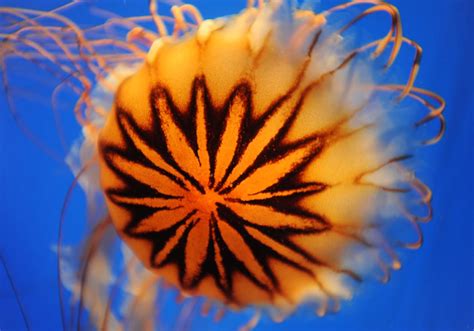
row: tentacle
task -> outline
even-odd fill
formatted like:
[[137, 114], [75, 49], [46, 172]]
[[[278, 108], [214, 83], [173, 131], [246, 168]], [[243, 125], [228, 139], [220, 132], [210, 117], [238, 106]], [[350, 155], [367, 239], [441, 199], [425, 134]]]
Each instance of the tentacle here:
[[383, 168], [395, 163], [398, 163], [406, 160], [412, 158], [412, 155], [402, 155], [391, 158], [385, 162], [371, 169], [366, 170], [358, 175], [353, 179], [353, 183], [357, 185], [366, 185], [375, 187], [388, 192], [401, 193], [406, 193], [410, 190], [404, 188], [388, 187], [382, 186], [372, 183], [364, 181], [362, 177], [375, 173]]
[[190, 330], [191, 319], [194, 312], [198, 303], [197, 299], [196, 297], [192, 297], [180, 308], [180, 312], [175, 324], [175, 328], [174, 329], [178, 331], [185, 331]]
[[433, 215], [433, 211], [431, 203], [432, 193], [428, 186], [426, 185], [414, 176], [410, 180], [410, 184], [412, 188], [420, 197], [420, 204], [425, 207], [427, 211], [426, 215], [420, 216], [415, 214], [403, 206], [402, 212], [406, 218], [413, 222], [420, 223], [426, 223], [431, 221]]
[[[127, 316], [135, 316], [135, 311], [140, 302], [147, 294], [151, 289], [156, 286], [156, 291], [160, 290], [160, 286], [162, 281], [159, 277], [154, 274], [150, 273], [147, 278], [143, 279], [140, 287], [136, 293], [135, 297], [128, 307]], [[129, 322], [125, 322], [124, 330], [129, 330]], [[130, 318], [126, 318], [125, 321], [131, 320]], [[156, 310], [159, 312], [159, 309]]]
[[239, 331], [252, 331], [257, 325], [261, 318], [261, 312], [260, 310], [256, 308], [256, 310], [254, 314], [250, 320], [242, 327], [241, 327]]
[[149, 10], [154, 22], [158, 32], [159, 32], [160, 37], [163, 37], [168, 36], [168, 32], [166, 27], [161, 17], [158, 13], [158, 8], [157, 0], [149, 0]]
[[399, 247], [401, 247], [409, 249], [418, 249], [422, 246], [423, 242], [423, 234], [419, 225], [416, 221], [410, 220], [409, 221], [411, 225], [415, 231], [417, 239], [414, 241], [410, 243], [405, 243], [400, 241], [397, 243]]
[[187, 31], [188, 27], [187, 23], [184, 17], [181, 7], [177, 6], [173, 6], [171, 9], [172, 14], [175, 18], [175, 23], [172, 35], [175, 39], [177, 37], [179, 32], [183, 32]]
[[[54, 41], [65, 58], [77, 70], [73, 71], [62, 64], [59, 66], [66, 72], [75, 76], [82, 83], [82, 92], [74, 108], [74, 112], [79, 123], [84, 126], [88, 124], [91, 113], [95, 109], [91, 106], [90, 95], [92, 85], [85, 74], [81, 74], [83, 70], [78, 61], [85, 63], [94, 76], [98, 84], [106, 88], [108, 83], [104, 74], [110, 74], [111, 72], [105, 59], [98, 55], [98, 47], [112, 45], [116, 47], [122, 48], [137, 54], [141, 53], [138, 58], [144, 58], [145, 54], [136, 47], [128, 45], [124, 42], [107, 39], [89, 41], [85, 38], [85, 34], [68, 19], [52, 12], [43, 12], [28, 10], [21, 10], [17, 11], [6, 8], [5, 10], [10, 14], [22, 19], [28, 24], [33, 25], [20, 29], [16, 32], [21, 38], [20, 33], [28, 33], [34, 28], [36, 28], [47, 37]], [[79, 54], [76, 56], [64, 41], [66, 38], [58, 36], [47, 27], [40, 26], [25, 15], [40, 14], [46, 17], [56, 20], [65, 25], [66, 31], [73, 33], [77, 40], [73, 45], [78, 48]], [[55, 57], [45, 49], [39, 50], [38, 43], [31, 41], [22, 43], [33, 47], [41, 54], [51, 60]], [[81, 110], [85, 104], [84, 111]], [[50, 29], [55, 29], [55, 26]]]
[[104, 312], [104, 317], [101, 326], [100, 331], [108, 331], [108, 324], [112, 305], [116, 298], [117, 298], [119, 287], [123, 285], [123, 283], [128, 275], [130, 270], [135, 266], [133, 265], [137, 262], [133, 257], [127, 262], [125, 263], [125, 267], [119, 275], [111, 289], [107, 302], [106, 308]]
[[[22, 9], [2, 8], [2, 11], [9, 13], [13, 15], [40, 15], [56, 21], [62, 24], [73, 32], [77, 40], [77, 44], [80, 56], [84, 55], [84, 50], [88, 51], [90, 54], [95, 55], [94, 59], [97, 64], [100, 68], [104, 68], [105, 66], [100, 56], [96, 54], [92, 46], [90, 45], [85, 37], [84, 32], [71, 20], [61, 15], [54, 13], [54, 11], [42, 11], [27, 9]], [[100, 72], [97, 67], [94, 66], [92, 62], [88, 62], [90, 70], [95, 73], [99, 77], [101, 77]]]
[[205, 300], [203, 304], [201, 306], [201, 310], [200, 312], [202, 316], [207, 317], [209, 314], [213, 306], [211, 301], [209, 300]]
[[[67, 9], [70, 9], [80, 3], [80, 1], [72, 1], [68, 3], [66, 3], [66, 4], [53, 9], [48, 12], [52, 13], [56, 13], [56, 14]], [[15, 23], [9, 25], [4, 27], [15, 30], [24, 26], [24, 22], [15, 22]], [[36, 21], [46, 17], [46, 15], [42, 14], [46, 12], [38, 11], [37, 15], [31, 15], [34, 16], [29, 19]], [[14, 9], [18, 9], [16, 8], [11, 8]]]
[[66, 330], [66, 323], [64, 307], [64, 297], [62, 285], [63, 284], [62, 275], [62, 251], [63, 233], [63, 229], [65, 221], [66, 212], [74, 190], [79, 183], [80, 179], [87, 170], [90, 165], [86, 165], [80, 170], [69, 187], [64, 199], [64, 200], [60, 215], [60, 219], [58, 228], [57, 247], [57, 278], [58, 294], [60, 306], [60, 311], [62, 327], [62, 330]]
[[[158, 39], [160, 35], [150, 30], [145, 28], [138, 23], [144, 23], [153, 22], [153, 15], [136, 16], [126, 17], [122, 17], [116, 14], [102, 9], [94, 8], [92, 11], [109, 18], [103, 23], [84, 29], [84, 32], [87, 33], [103, 30], [110, 34], [114, 34], [111, 30], [114, 26], [123, 28], [127, 31], [130, 31], [136, 28], [143, 29], [151, 41]], [[175, 23], [175, 19], [169, 16], [159, 15], [164, 24], [165, 22], [173, 24]]]
[[0, 251], [0, 262], [2, 265], [7, 277], [7, 279], [12, 290], [13, 291], [16, 303], [20, 311], [24, 325], [25, 324], [26, 331], [30, 331], [31, 329], [30, 323], [28, 318], [24, 307], [20, 299], [20, 296], [18, 291], [13, 281], [13, 278], [8, 267], [4, 257], [2, 253]]
[[222, 306], [218, 307], [214, 315], [214, 321], [217, 322], [221, 321], [225, 314], [227, 310], [225, 307], [226, 306], [220, 305]]
[[362, 0], [358, 1], [354, 1], [339, 5], [327, 10], [321, 14], [327, 18], [332, 14], [350, 7], [363, 4], [372, 4], [373, 6], [360, 14], [339, 30], [339, 34], [342, 34], [359, 21], [365, 17], [374, 13], [381, 12], [387, 12], [391, 17], [392, 21], [391, 28], [384, 38], [380, 39], [376, 49], [373, 54], [374, 57], [377, 57], [384, 52], [392, 37], [395, 39], [394, 46], [388, 61], [385, 67], [390, 67], [393, 63], [399, 52], [402, 42], [402, 29], [400, 17], [398, 10], [395, 6], [386, 3], [382, 1], [374, 0]]
[[143, 28], [136, 26], [138, 27], [134, 27], [127, 33], [126, 42], [128, 44], [133, 44], [133, 42], [137, 41], [142, 43], [148, 48], [150, 48], [153, 43], [154, 40], [156, 40], [155, 34], [151, 33]]
[[[72, 76], [80, 81], [82, 85], [82, 93], [80, 99], [76, 105], [74, 109], [74, 113], [78, 122], [82, 125], [86, 125], [88, 122], [87, 115], [80, 113], [80, 103], [90, 103], [90, 100], [88, 98], [92, 85], [88, 79], [84, 79], [84, 76], [78, 72], [72, 70], [68, 67], [62, 64], [58, 64], [56, 60], [56, 56], [48, 51], [38, 43], [31, 40], [20, 39], [21, 43], [32, 48], [52, 63], [54, 63], [65, 73]], [[15, 56], [19, 56], [27, 59], [27, 57], [23, 55], [21, 51], [17, 50], [15, 53]], [[3, 63], [3, 72], [5, 72], [6, 67]], [[10, 107], [11, 111], [15, 108]], [[6, 76], [4, 74], [4, 81]]]
[[[401, 100], [407, 96], [413, 88], [418, 73], [422, 55], [422, 49], [420, 45], [412, 40], [405, 37], [403, 37], [401, 42], [411, 45], [415, 50], [414, 60], [409, 72], [409, 77], [405, 85], [398, 98]], [[381, 41], [381, 39], [374, 41], [360, 47], [355, 50], [358, 53], [362, 53], [366, 50], [377, 46]], [[393, 43], [395, 42], [395, 38], [392, 37], [388, 42]]]
[[174, 17], [175, 21], [173, 33], [173, 37], [177, 37], [180, 32], [185, 32], [189, 30], [189, 24], [186, 20], [184, 15], [185, 13], [190, 14], [198, 27], [201, 24], [203, 20], [202, 16], [196, 7], [188, 4], [179, 6], [174, 6], [170, 9]]
[[[80, 83], [84, 82], [81, 77], [80, 73], [62, 64], [58, 64], [59, 54], [53, 54], [44, 48], [40, 43], [23, 38], [19, 39], [15, 36], [11, 35], [7, 36], [2, 35], [5, 37], [4, 42], [11, 40], [23, 44], [32, 48], [35, 52], [29, 53], [15, 48], [13, 42], [11, 45], [14, 47], [10, 56], [18, 58], [22, 58], [36, 65], [61, 81], [53, 91], [51, 99], [56, 123], [55, 124], [63, 146], [65, 145], [58, 120], [58, 113], [56, 109], [55, 103], [56, 94], [61, 88], [67, 84], [73, 92], [79, 95], [84, 89], [75, 85], [71, 80], [73, 78]], [[9, 54], [8, 53], [3, 56], [2, 67], [3, 81], [8, 103], [10, 111], [21, 130], [35, 143], [40, 145], [40, 148], [44, 150], [49, 154], [53, 156], [53, 158], [63, 162], [62, 157], [57, 156], [39, 141], [35, 136], [23, 123], [17, 112], [9, 91], [9, 86], [7, 78], [7, 69], [4, 61]], [[45, 65], [41, 60], [47, 59], [54, 66], [54, 70]], [[57, 70], [58, 68], [67, 75], [66, 78], [62, 77]], [[40, 57], [33, 57], [39, 53]]]
[[[81, 331], [81, 326], [82, 314], [84, 306], [83, 303], [85, 294], [84, 290], [86, 287], [89, 274], [90, 263], [100, 248], [101, 242], [102, 242], [106, 232], [112, 225], [111, 221], [110, 216], [107, 215], [93, 230], [89, 237], [87, 242], [85, 246], [85, 253], [82, 259], [83, 262], [79, 269], [79, 276], [80, 284], [78, 308], [76, 324], [75, 330]], [[74, 314], [72, 314], [71, 322], [74, 323]]]
[[198, 26], [203, 22], [203, 18], [197, 7], [194, 6], [189, 4], [183, 4], [185, 5], [181, 5], [181, 10], [184, 12], [188, 13], [193, 19], [197, 26]]
[[8, 108], [15, 122], [18, 127], [25, 135], [31, 141], [35, 144], [48, 155], [53, 159], [59, 162], [63, 162], [62, 158], [39, 139], [28, 127], [23, 121], [19, 114], [17, 110], [11, 94], [9, 82], [7, 72], [7, 67], [5, 61], [5, 55], [0, 58], [0, 63], [1, 79], [3, 90], [5, 94]]
[[[82, 72], [82, 69], [75, 57], [73, 56], [72, 51], [63, 41], [56, 33], [52, 33], [49, 28], [38, 24], [35, 21], [31, 20], [25, 15], [15, 11], [7, 11], [9, 14], [17, 16], [29, 25], [19, 30], [10, 36], [16, 36], [20, 39], [22, 39], [21, 35], [28, 32], [33, 29], [37, 29], [41, 33], [50, 38], [59, 48], [70, 62], [77, 72]], [[85, 80], [87, 85], [88, 80], [85, 75], [81, 75], [79, 80]], [[2, 10], [0, 8], [0, 13]]]
[[[412, 87], [406, 97], [417, 101], [429, 109], [429, 113], [414, 124], [418, 127], [435, 119], [438, 119], [440, 123], [440, 127], [437, 134], [433, 137], [422, 142], [425, 145], [431, 145], [436, 143], [443, 137], [445, 130], [445, 120], [443, 113], [446, 105], [444, 99], [435, 93], [427, 90], [416, 87]], [[402, 91], [407, 87], [404, 85], [389, 84], [387, 85], [379, 85], [373, 87], [373, 90], [394, 92], [398, 91]], [[437, 105], [435, 105], [427, 99], [435, 101]]]
[[323, 15], [317, 14], [312, 13], [314, 12], [308, 11], [298, 11], [295, 15], [296, 18], [301, 19], [305, 19], [306, 21], [298, 27], [298, 28], [293, 34], [290, 44], [293, 49], [299, 49], [303, 44], [310, 36], [312, 34], [317, 30], [321, 29], [326, 23], [326, 19]]

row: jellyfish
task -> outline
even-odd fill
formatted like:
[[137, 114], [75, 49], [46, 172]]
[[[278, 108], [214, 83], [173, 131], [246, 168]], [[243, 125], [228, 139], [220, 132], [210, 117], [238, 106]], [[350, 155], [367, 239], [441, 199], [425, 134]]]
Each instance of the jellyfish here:
[[[358, 284], [368, 278], [387, 282], [392, 271], [400, 269], [399, 249], [421, 247], [423, 237], [420, 224], [432, 220], [431, 191], [415, 174], [417, 150], [440, 141], [445, 128], [443, 99], [431, 91], [414, 86], [422, 54], [421, 46], [403, 35], [399, 11], [391, 4], [377, 0], [356, 0], [314, 10], [309, 2], [299, 5], [285, 0], [249, 1], [239, 14], [205, 20], [196, 6], [175, 2], [167, 4], [149, 0], [149, 15], [123, 17], [96, 7], [92, 26], [74, 22], [72, 12], [84, 4], [73, 2], [49, 11], [18, 8], [0, 8], [2, 48], [0, 58], [3, 85], [8, 105], [20, 128], [39, 145], [47, 148], [22, 121], [18, 102], [11, 88], [9, 61], [26, 60], [58, 81], [50, 91], [52, 114], [75, 117], [83, 132], [69, 148], [65, 161], [76, 177], [64, 205], [57, 247], [63, 327], [85, 323], [102, 330], [154, 329], [164, 291], [171, 288], [186, 302], [176, 325], [186, 324], [196, 303], [204, 314], [213, 309], [218, 320], [224, 312], [251, 309], [255, 314], [242, 329], [253, 329], [263, 313], [280, 322], [301, 306], [310, 307], [319, 316], [338, 311], [343, 301], [351, 300]], [[74, 245], [63, 244], [64, 217], [71, 194], [77, 186], [85, 192], [88, 212], [85, 235]], [[365, 35], [364, 25], [376, 18], [378, 34], [384, 14], [388, 19], [381, 36]], [[60, 95], [66, 91], [74, 96], [67, 111], [60, 110]], [[68, 313], [63, 286], [70, 292], [72, 307]]]

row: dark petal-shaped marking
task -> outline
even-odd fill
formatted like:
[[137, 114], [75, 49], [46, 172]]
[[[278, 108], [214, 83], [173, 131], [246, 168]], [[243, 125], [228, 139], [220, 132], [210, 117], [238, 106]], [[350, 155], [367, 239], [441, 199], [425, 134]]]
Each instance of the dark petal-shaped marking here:
[[158, 193], [169, 196], [178, 197], [182, 196], [186, 191], [179, 184], [152, 168], [147, 167], [139, 163], [127, 159], [119, 154], [110, 155], [110, 162], [120, 171], [132, 177], [143, 184], [147, 185], [151, 188], [155, 189]]
[[189, 209], [181, 206], [171, 209], [162, 209], [158, 210], [150, 216], [141, 220], [131, 231], [137, 234], [144, 233], [159, 232], [163, 231], [188, 218], [190, 213]]
[[271, 280], [269, 279], [264, 270], [256, 258], [254, 254], [248, 245], [237, 231], [224, 221], [218, 219], [218, 227], [224, 241], [228, 248], [234, 255], [238, 259], [257, 280], [267, 288], [271, 288], [272, 286]]
[[198, 159], [192, 147], [189, 143], [187, 137], [181, 129], [174, 119], [168, 97], [165, 91], [158, 90], [154, 95], [154, 105], [159, 119], [169, 152], [177, 164], [187, 173], [193, 176], [197, 180], [201, 179], [205, 176]]
[[192, 286], [196, 279], [202, 272], [202, 268], [207, 257], [210, 233], [210, 223], [209, 219], [198, 219], [195, 224], [190, 230], [185, 244], [184, 277], [183, 281], [184, 285], [188, 287]]
[[326, 224], [322, 223], [318, 220], [320, 219], [280, 212], [269, 206], [264, 206], [247, 204], [233, 203], [231, 202], [225, 205], [236, 214], [246, 221], [256, 225], [278, 229], [285, 229], [290, 233], [294, 231], [311, 233], [312, 232], [318, 232], [326, 230], [327, 228]]
[[208, 146], [208, 136], [207, 129], [208, 129], [206, 113], [205, 90], [204, 82], [200, 80], [195, 80], [195, 91], [196, 95], [194, 96], [195, 104], [195, 122], [196, 130], [197, 150], [198, 158], [201, 169], [199, 173], [202, 177], [196, 178], [204, 187], [208, 187], [210, 183], [211, 174]]
[[180, 185], [185, 187], [185, 178], [171, 165], [165, 160], [160, 152], [151, 146], [149, 144], [142, 135], [143, 135], [133, 122], [129, 117], [130, 116], [120, 113], [119, 112], [118, 119], [119, 117], [119, 122], [125, 132], [134, 144], [135, 148], [139, 150], [145, 157], [157, 167], [162, 170], [169, 175], [174, 180]]
[[170, 254], [177, 248], [178, 244], [182, 239], [185, 232], [190, 226], [193, 226], [194, 222], [190, 217], [181, 221], [181, 225], [177, 229], [173, 236], [168, 239], [163, 247], [154, 257], [153, 264], [158, 266], [162, 265]]
[[216, 183], [220, 183], [223, 179], [234, 157], [237, 150], [240, 138], [239, 138], [242, 134], [242, 125], [248, 109], [250, 100], [249, 101], [249, 96], [245, 88], [237, 89], [237, 93], [232, 98], [228, 106], [228, 115], [225, 122], [224, 129], [215, 159], [215, 170], [214, 177]]
[[273, 186], [294, 170], [301, 163], [313, 154], [313, 152], [319, 144], [317, 141], [312, 144], [309, 144], [292, 151], [280, 158], [266, 163], [258, 168], [252, 173], [247, 176], [230, 191], [230, 196], [246, 197], [264, 191], [269, 187]]

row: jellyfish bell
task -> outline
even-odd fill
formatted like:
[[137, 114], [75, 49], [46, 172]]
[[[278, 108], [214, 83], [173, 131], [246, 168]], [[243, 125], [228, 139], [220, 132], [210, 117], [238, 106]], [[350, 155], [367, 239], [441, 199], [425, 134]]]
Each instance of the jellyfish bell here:
[[[296, 10], [288, 23], [281, 20], [281, 2], [271, 2], [259, 8], [249, 8], [237, 16], [224, 20], [199, 22], [194, 32], [181, 38], [161, 38], [154, 41], [144, 65], [118, 87], [113, 109], [99, 137], [101, 179], [112, 221], [121, 236], [146, 266], [188, 294], [209, 297], [235, 307], [251, 305], [270, 305], [288, 309], [311, 298], [323, 302], [350, 298], [352, 292], [345, 279], [361, 280], [360, 272], [378, 262], [385, 273], [390, 268], [399, 268], [400, 263], [392, 251], [385, 247], [391, 260], [383, 262], [377, 255], [383, 236], [377, 234], [376, 216], [387, 208], [391, 210], [399, 199], [380, 196], [400, 193], [397, 184], [410, 182], [403, 170], [392, 166], [406, 157], [386, 147], [379, 137], [382, 129], [358, 123], [358, 114], [372, 107], [370, 100], [375, 88], [370, 86], [369, 69], [364, 63], [348, 72], [357, 52], [344, 50], [344, 43], [340, 35], [324, 35], [326, 17]], [[356, 249], [358, 256], [352, 260], [347, 258], [354, 246], [367, 246]], [[376, 178], [379, 182], [371, 182], [369, 177]]]
[[[431, 92], [413, 86], [421, 58], [421, 47], [403, 36], [398, 12], [394, 6], [377, 0], [347, 2], [317, 13], [293, 7], [288, 2], [274, 1], [250, 3], [241, 13], [229, 17], [205, 20], [192, 5], [174, 5], [170, 17], [157, 15], [155, 0], [150, 2], [150, 19], [156, 27], [157, 33], [138, 25], [139, 19], [113, 18], [126, 32], [125, 40], [93, 38], [55, 11], [45, 14], [65, 25], [64, 35], [54, 36], [49, 27], [36, 23], [39, 13], [19, 10], [15, 14], [53, 44], [52, 50], [19, 37], [22, 26], [8, 35], [19, 56], [28, 59], [27, 47], [49, 60], [65, 56], [67, 65], [59, 68], [82, 84], [74, 111], [83, 128], [83, 139], [72, 148], [67, 160], [88, 196], [88, 206], [97, 205], [96, 194], [105, 199], [105, 218], [93, 221], [94, 231], [85, 241], [81, 272], [90, 275], [78, 285], [80, 297], [95, 291], [80, 303], [86, 308], [101, 307], [95, 326], [120, 325], [111, 312], [115, 297], [108, 287], [127, 286], [133, 297], [127, 303], [135, 312], [138, 297], [151, 315], [156, 300], [152, 295], [145, 298], [146, 289], [162, 282], [175, 286], [185, 297], [200, 297], [234, 311], [249, 307], [270, 312], [275, 318], [284, 317], [304, 303], [313, 304], [319, 316], [339, 309], [340, 300], [351, 300], [356, 284], [369, 277], [387, 281], [391, 270], [401, 268], [396, 248], [421, 246], [422, 234], [418, 223], [431, 220], [430, 191], [414, 174], [409, 161], [417, 146], [414, 132], [437, 119], [441, 125], [437, 134], [420, 142], [430, 144], [440, 140], [444, 129], [443, 100]], [[393, 21], [386, 36], [357, 45], [347, 37], [366, 17], [386, 12]], [[128, 278], [107, 276], [110, 268], [108, 238], [112, 225], [124, 243], [124, 253], [136, 266], [123, 263]], [[415, 55], [404, 83], [384, 81], [388, 70], [395, 62], [403, 46], [413, 49]], [[415, 125], [398, 124], [399, 108], [418, 110]], [[109, 44], [129, 55], [129, 61], [119, 61], [100, 47]], [[357, 9], [361, 11], [341, 25], [334, 17], [339, 13]], [[93, 79], [73, 69], [85, 63]], [[68, 33], [77, 39], [75, 46], [66, 43]], [[252, 318], [249, 328], [257, 322]]]

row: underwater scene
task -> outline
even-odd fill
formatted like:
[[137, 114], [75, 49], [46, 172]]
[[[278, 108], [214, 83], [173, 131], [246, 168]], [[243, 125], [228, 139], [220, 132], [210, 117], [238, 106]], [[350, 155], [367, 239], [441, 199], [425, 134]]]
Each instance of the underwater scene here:
[[25, 330], [159, 330], [168, 331], [214, 330], [469, 331], [474, 329], [473, 176], [474, 47], [472, 41], [474, 1], [470, 0], [351, 0], [92, 0], [64, 1], [0, 0], [0, 331]]

